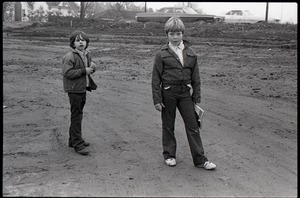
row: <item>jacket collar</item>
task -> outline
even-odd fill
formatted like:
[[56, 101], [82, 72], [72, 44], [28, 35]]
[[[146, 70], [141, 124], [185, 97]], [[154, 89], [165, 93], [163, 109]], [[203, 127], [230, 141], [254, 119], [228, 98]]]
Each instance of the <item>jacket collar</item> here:
[[[79, 54], [78, 50], [71, 48], [70, 49], [71, 52]], [[85, 53], [86, 55], [91, 52], [89, 50], [85, 50]]]
[[[183, 43], [185, 47], [183, 48], [187, 48], [191, 46], [191, 43], [189, 41], [185, 40], [183, 40]], [[166, 45], [163, 45], [161, 49], [163, 49], [164, 50], [169, 48], [168, 44], [164, 44]]]

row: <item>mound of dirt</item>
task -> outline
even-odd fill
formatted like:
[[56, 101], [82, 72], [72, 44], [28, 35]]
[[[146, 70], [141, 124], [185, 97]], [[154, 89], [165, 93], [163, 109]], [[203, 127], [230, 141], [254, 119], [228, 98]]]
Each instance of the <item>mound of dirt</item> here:
[[[73, 19], [71, 24], [71, 18], [65, 21], [59, 20], [51, 22], [38, 24], [30, 22], [6, 22], [3, 26], [3, 31], [9, 31], [18, 30], [21, 28], [32, 26], [30, 28], [22, 29], [23, 33], [32, 32], [38, 32], [40, 28], [45, 33], [41, 36], [53, 35], [53, 33], [59, 34], [76, 29], [81, 29], [91, 34], [112, 34], [125, 35], [164, 36], [165, 34], [163, 30], [165, 24], [161, 23], [151, 22], [145, 24], [141, 23], [127, 23], [123, 21], [105, 21], [94, 19], [88, 19], [81, 21], [78, 19]], [[210, 24], [186, 23], [186, 36], [201, 38], [217, 38], [240, 39], [246, 39], [267, 40], [276, 41], [297, 42], [297, 25], [289, 24], [267, 24], [263, 23], [255, 24], [232, 24], [220, 23]]]

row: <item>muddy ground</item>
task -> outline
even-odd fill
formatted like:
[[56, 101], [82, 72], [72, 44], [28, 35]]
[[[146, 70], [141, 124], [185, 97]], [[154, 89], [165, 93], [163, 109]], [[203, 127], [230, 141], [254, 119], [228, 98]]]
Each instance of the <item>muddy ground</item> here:
[[[162, 155], [160, 114], [153, 106], [151, 91], [151, 72], [155, 53], [166, 40], [164, 36], [158, 35], [149, 30], [139, 34], [119, 28], [116, 34], [103, 30], [96, 32], [86, 29], [91, 38], [90, 49], [97, 64], [97, 72], [92, 75], [98, 86], [97, 90], [87, 94], [87, 103], [84, 110], [83, 129], [83, 138], [91, 143], [89, 156], [81, 156], [68, 147], [68, 129], [70, 122], [70, 112], [67, 94], [63, 92], [61, 70], [61, 59], [68, 49], [68, 38], [65, 34], [73, 29], [53, 27], [32, 27], [32, 28], [3, 32], [3, 196], [92, 196], [96, 197], [119, 196], [162, 196], [223, 197], [227, 196], [276, 197], [297, 197], [297, 49], [294, 40], [270, 39], [224, 38], [220, 36], [212, 38], [188, 37], [198, 55], [200, 72], [202, 83], [202, 107], [205, 113], [201, 135], [206, 155], [218, 168], [212, 172], [194, 167], [189, 149], [182, 119], [178, 112], [175, 132], [178, 144], [177, 155], [178, 166], [170, 167], [165, 165]], [[51, 34], [60, 30], [62, 34]], [[43, 37], [36, 32], [44, 32]]]

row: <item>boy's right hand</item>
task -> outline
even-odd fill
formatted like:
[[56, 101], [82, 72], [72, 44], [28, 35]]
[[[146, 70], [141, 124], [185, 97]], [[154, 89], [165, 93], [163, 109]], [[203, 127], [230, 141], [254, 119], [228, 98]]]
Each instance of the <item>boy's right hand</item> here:
[[157, 103], [159, 104], [155, 104], [155, 106], [156, 110], [161, 111], [163, 110], [161, 109], [165, 107], [163, 103]]
[[94, 69], [92, 68], [86, 68], [86, 74], [89, 75], [93, 73], [94, 71]]
[[96, 64], [93, 62], [91, 62], [91, 68], [93, 68], [93, 74], [96, 70]]

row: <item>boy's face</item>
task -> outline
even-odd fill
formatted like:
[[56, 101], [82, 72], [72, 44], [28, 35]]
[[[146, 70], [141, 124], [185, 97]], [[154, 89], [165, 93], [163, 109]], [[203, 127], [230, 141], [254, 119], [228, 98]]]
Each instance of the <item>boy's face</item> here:
[[82, 37], [80, 34], [79, 36], [77, 36], [74, 42], [75, 48], [80, 51], [83, 51], [86, 47], [87, 43], [86, 42]]
[[181, 43], [183, 37], [183, 33], [181, 31], [179, 32], [168, 32], [167, 35], [169, 42], [174, 45], [177, 46]]

